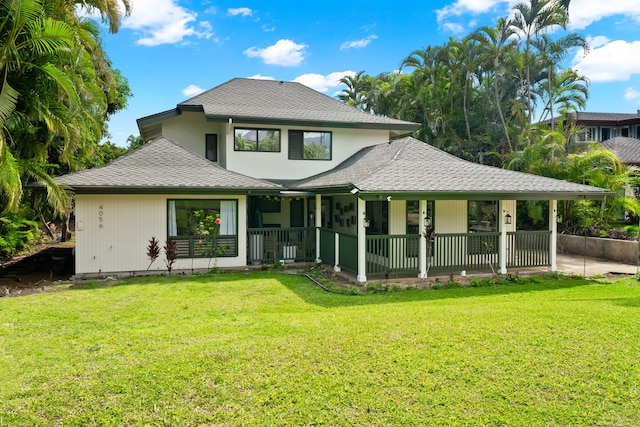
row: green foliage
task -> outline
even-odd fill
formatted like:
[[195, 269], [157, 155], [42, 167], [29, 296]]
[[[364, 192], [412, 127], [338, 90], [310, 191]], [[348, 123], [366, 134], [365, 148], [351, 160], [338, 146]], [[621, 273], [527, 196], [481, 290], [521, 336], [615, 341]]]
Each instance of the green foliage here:
[[[106, 121], [109, 115], [125, 107], [127, 98], [131, 95], [126, 79], [114, 68], [102, 47], [99, 27], [93, 21], [78, 18], [76, 5], [89, 6], [112, 24], [112, 30], [117, 29], [120, 15], [119, 8], [114, 2], [74, 2], [27, 0], [16, 1], [0, 0], [0, 76], [0, 168], [4, 171], [0, 184], [0, 211], [15, 211], [22, 200], [22, 186], [35, 180], [44, 181], [50, 203], [57, 213], [66, 213], [70, 202], [50, 176], [100, 164], [109, 160], [103, 158], [99, 141], [107, 134]], [[124, 1], [125, 13], [130, 11], [130, 2]]]
[[39, 230], [37, 222], [26, 218], [31, 214], [27, 209], [23, 209], [14, 213], [10, 213], [5, 216], [0, 217], [0, 257], [9, 257], [14, 255], [18, 252], [39, 239]]
[[304, 159], [329, 159], [328, 147], [318, 144], [304, 144]]

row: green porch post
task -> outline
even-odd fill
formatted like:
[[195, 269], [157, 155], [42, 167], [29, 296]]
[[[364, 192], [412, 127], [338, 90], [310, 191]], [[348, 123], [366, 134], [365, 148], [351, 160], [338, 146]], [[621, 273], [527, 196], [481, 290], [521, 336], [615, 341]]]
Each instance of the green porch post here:
[[357, 239], [358, 243], [357, 248], [358, 248], [357, 261], [357, 281], [364, 284], [367, 280], [366, 271], [366, 230], [364, 220], [366, 217], [366, 202], [358, 197], [357, 202]]
[[418, 229], [420, 234], [419, 247], [419, 273], [418, 278], [422, 279], [427, 277], [427, 242], [425, 234], [425, 229], [426, 225], [425, 220], [427, 214], [426, 209], [427, 204], [426, 200], [419, 200], [419, 213], [420, 211], [419, 224]]
[[550, 200], [549, 207], [549, 228], [551, 232], [550, 240], [549, 245], [549, 261], [550, 265], [549, 270], [553, 272], [557, 271], [557, 205], [557, 200]]
[[500, 233], [499, 256], [500, 270], [500, 274], [507, 274], [507, 267], [506, 269], [507, 262], [507, 227], [505, 223], [506, 221], [507, 209], [506, 211], [504, 200], [499, 200], [499, 212], [501, 212], [501, 215], [498, 221]]
[[321, 262], [320, 254], [321, 252], [320, 230], [322, 225], [322, 219], [321, 214], [322, 216], [321, 205], [321, 195], [316, 193], [315, 198], [315, 225], [316, 241], [315, 245], [316, 257], [316, 262]]

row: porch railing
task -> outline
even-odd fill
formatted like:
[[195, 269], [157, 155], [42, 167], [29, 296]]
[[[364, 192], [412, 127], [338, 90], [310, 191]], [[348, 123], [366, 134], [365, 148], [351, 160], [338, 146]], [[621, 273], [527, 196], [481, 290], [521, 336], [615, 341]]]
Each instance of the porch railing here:
[[455, 233], [437, 234], [435, 235], [431, 254], [427, 254], [427, 262], [429, 269], [443, 271], [455, 271], [489, 269], [492, 267], [495, 269], [499, 267], [499, 238], [500, 234], [496, 232], [479, 232], [477, 233]]
[[417, 275], [419, 271], [419, 261], [418, 257], [420, 236], [416, 235], [373, 235], [366, 237], [366, 267], [367, 275], [374, 277], [398, 275]]
[[549, 251], [551, 235], [551, 231], [546, 230], [540, 231], [520, 231], [507, 233], [507, 268], [522, 267], [532, 267], [549, 266], [550, 262]]
[[315, 228], [262, 228], [258, 229], [248, 229], [248, 254], [249, 262], [253, 264], [259, 264], [265, 262], [272, 263], [277, 260], [283, 260], [286, 262], [306, 262], [315, 260], [315, 241], [316, 239]]
[[329, 229], [322, 228], [320, 231], [320, 258], [324, 263], [332, 265], [336, 265], [335, 254], [335, 238], [336, 232]]

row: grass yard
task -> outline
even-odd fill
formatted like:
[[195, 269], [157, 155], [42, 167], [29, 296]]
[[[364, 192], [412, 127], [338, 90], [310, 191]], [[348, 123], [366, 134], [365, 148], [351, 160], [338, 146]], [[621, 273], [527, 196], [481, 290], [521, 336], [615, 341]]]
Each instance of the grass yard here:
[[547, 426], [636, 426], [640, 421], [640, 285], [634, 278], [607, 283], [571, 278], [540, 278], [507, 286], [353, 295], [327, 294], [302, 277], [262, 272], [250, 274], [161, 278], [137, 278], [121, 285], [86, 284], [67, 291], [0, 300], [0, 425], [84, 426], [91, 425], [228, 425], [232, 426], [311, 425], [348, 426], [506, 425]]

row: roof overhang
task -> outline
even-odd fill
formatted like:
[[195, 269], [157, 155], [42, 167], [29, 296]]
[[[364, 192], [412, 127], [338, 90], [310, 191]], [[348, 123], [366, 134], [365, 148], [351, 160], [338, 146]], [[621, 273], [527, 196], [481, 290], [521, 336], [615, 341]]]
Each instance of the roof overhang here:
[[229, 188], [212, 188], [190, 187], [118, 187], [78, 186], [73, 188], [65, 187], [65, 190], [78, 194], [175, 194], [198, 195], [216, 194], [241, 195], [280, 195], [283, 188], [263, 189]]
[[616, 194], [608, 191], [590, 193], [562, 192], [400, 192], [396, 191], [378, 192], [371, 192], [361, 191], [356, 193], [360, 199], [369, 201], [384, 200], [601, 200], [608, 196], [613, 196]]

